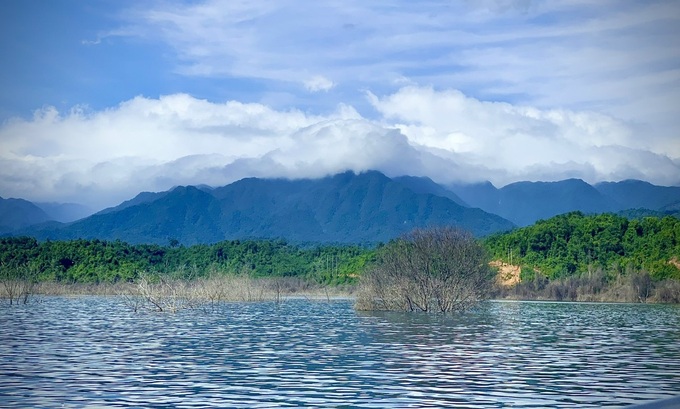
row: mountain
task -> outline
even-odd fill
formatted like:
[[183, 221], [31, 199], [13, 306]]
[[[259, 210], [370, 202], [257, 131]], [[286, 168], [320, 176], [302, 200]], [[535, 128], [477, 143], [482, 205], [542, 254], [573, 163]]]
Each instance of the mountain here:
[[50, 218], [44, 211], [34, 204], [23, 199], [17, 199], [13, 198], [5, 199], [0, 196], [0, 233], [9, 233], [13, 231], [50, 220]]
[[680, 187], [669, 187], [657, 186], [650, 183], [638, 180], [626, 180], [619, 182], [604, 182], [593, 185], [599, 192], [614, 202], [619, 206], [618, 210], [643, 208], [646, 209], [663, 211], [680, 209]]
[[100, 211], [96, 214], [103, 214], [110, 213], [123, 210], [130, 207], [145, 203], [152, 202], [167, 195], [173, 189], [163, 192], [142, 192], [138, 194], [133, 198], [129, 200], [125, 201], [118, 205], [114, 207], [107, 208]]
[[577, 178], [555, 182], [517, 182], [498, 189], [489, 182], [467, 185], [442, 186], [425, 177], [402, 176], [391, 179], [378, 172], [370, 171], [359, 174], [348, 172], [320, 179], [291, 180], [247, 178], [223, 187], [213, 188], [204, 185], [173, 188], [164, 192], [143, 192], [131, 199], [86, 218], [75, 221], [73, 206], [69, 218], [68, 205], [40, 204], [43, 208], [21, 199], [0, 199], [0, 233], [33, 235], [41, 239], [99, 238], [124, 240], [133, 243], [153, 243], [166, 244], [174, 238], [185, 244], [206, 243], [228, 239], [251, 238], [283, 238], [298, 242], [350, 242], [354, 243], [387, 241], [412, 228], [443, 224], [454, 224], [470, 230], [479, 236], [512, 228], [512, 223], [523, 226], [564, 213], [577, 210], [586, 213], [614, 212], [633, 219], [653, 214], [677, 216], [680, 212], [680, 187], [663, 187], [636, 180], [599, 183], [593, 186]]
[[668, 204], [663, 206], [659, 210], [663, 212], [680, 212], [680, 200]]
[[456, 184], [448, 186], [448, 189], [455, 193], [471, 207], [477, 207], [483, 209], [493, 209], [497, 211], [499, 207], [500, 195], [499, 190], [490, 182], [487, 181], [482, 183], [464, 184]]
[[511, 228], [511, 224], [497, 216], [488, 214], [478, 209], [471, 209], [459, 205], [447, 198], [427, 193], [417, 193], [395, 180], [390, 179], [378, 172], [372, 171], [357, 175], [349, 172], [318, 180], [285, 181], [281, 180], [245, 179], [212, 192], [223, 204], [223, 211], [231, 216], [226, 231], [238, 232], [242, 235], [255, 235], [262, 232], [269, 237], [280, 235], [282, 231], [288, 232], [286, 238], [305, 241], [371, 242], [388, 240], [415, 227], [442, 224], [455, 224], [481, 235]]
[[[116, 206], [104, 209], [98, 212], [98, 214], [104, 214], [118, 211], [137, 205], [145, 203], [152, 202], [165, 196], [178, 187], [176, 186], [167, 191], [161, 192], [142, 192], [138, 194], [133, 198], [129, 200], [125, 201], [120, 204]], [[209, 186], [205, 185], [198, 185], [193, 187], [204, 192], [209, 192], [213, 190], [213, 188]]]
[[71, 203], [33, 203], [45, 212], [49, 218], [49, 219], [63, 223], [67, 223], [84, 218], [94, 213], [90, 208], [79, 204]]
[[438, 196], [447, 198], [460, 205], [466, 207], [470, 207], [467, 203], [452, 191], [426, 177], [401, 176], [392, 179], [418, 194], [432, 194]]
[[616, 206], [600, 193], [592, 186], [580, 179], [570, 179], [556, 182], [519, 182], [508, 185], [500, 189], [500, 203], [502, 207], [497, 214], [501, 215], [512, 216], [518, 225], [524, 226], [532, 224], [537, 220], [550, 218], [556, 215], [576, 210], [586, 213], [597, 213], [608, 212], [616, 210]]
[[170, 239], [180, 239], [187, 244], [192, 244], [212, 242], [219, 233], [219, 205], [214, 197], [190, 186], [176, 188], [153, 201], [125, 207], [118, 211], [101, 212], [76, 222], [60, 226], [36, 226], [27, 232], [39, 239], [59, 239], [96, 238], [108, 240], [120, 240], [135, 243], [148, 243], [167, 244]]
[[212, 190], [187, 186], [156, 194], [142, 194], [129, 201], [79, 221], [58, 227], [38, 228], [26, 231], [40, 239], [97, 238], [111, 240], [118, 239], [132, 243], [153, 243], [166, 244], [174, 238], [184, 244], [208, 243], [228, 239], [253, 238], [283, 238], [298, 242], [327, 242], [360, 243], [387, 241], [413, 228], [446, 224], [454, 224], [480, 235], [511, 229], [513, 224], [504, 219], [481, 210], [464, 207], [447, 198], [430, 193], [418, 193], [378, 172], [371, 171], [359, 174], [348, 172], [320, 179], [289, 180], [249, 178]]
[[491, 183], [468, 185], [453, 185], [449, 188], [470, 205], [505, 218], [520, 226], [527, 226], [540, 219], [546, 219], [564, 213], [577, 210], [586, 213], [599, 213], [619, 210], [619, 204], [601, 193], [594, 187], [579, 179], [570, 179], [556, 182], [519, 182], [510, 184], [500, 189], [495, 188]]

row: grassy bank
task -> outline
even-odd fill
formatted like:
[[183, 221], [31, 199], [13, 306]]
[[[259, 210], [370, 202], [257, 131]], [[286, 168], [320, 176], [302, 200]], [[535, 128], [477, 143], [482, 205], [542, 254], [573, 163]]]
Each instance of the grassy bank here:
[[[256, 278], [239, 275], [228, 275], [188, 280], [159, 276], [145, 275], [137, 282], [102, 283], [96, 284], [90, 283], [28, 282], [20, 280], [0, 281], [0, 303], [6, 306], [39, 302], [46, 296], [76, 297], [90, 295], [120, 297], [124, 306], [132, 311], [176, 312], [185, 309], [210, 309], [222, 303], [235, 302], [284, 302], [289, 298], [302, 298], [322, 300], [337, 298], [354, 298], [357, 294], [357, 285], [324, 285], [304, 279], [285, 277]], [[588, 277], [572, 277], [550, 281], [544, 277], [510, 286], [497, 285], [491, 293], [491, 298], [498, 299], [549, 301], [657, 303], [680, 303], [680, 280], [669, 279], [658, 282], [648, 281], [643, 274], [624, 276], [610, 283], [603, 274], [594, 274]]]
[[0, 280], [0, 299], [9, 305], [30, 303], [38, 301], [44, 296], [75, 296], [92, 295], [121, 297], [125, 305], [133, 311], [176, 312], [185, 309], [204, 309], [213, 307], [221, 303], [234, 302], [282, 302], [291, 297], [301, 297], [313, 299], [327, 299], [351, 296], [354, 290], [352, 285], [342, 285], [328, 286], [298, 278], [284, 277], [259, 278], [242, 275], [222, 275], [190, 279], [173, 278], [167, 275], [143, 274], [135, 282], [101, 283], [97, 284], [89, 283], [32, 282], [24, 280]]
[[672, 279], [653, 281], [648, 272], [642, 272], [636, 272], [610, 279], [601, 272], [589, 275], [568, 277], [549, 280], [544, 276], [536, 275], [534, 279], [520, 282], [511, 286], [497, 286], [493, 297], [501, 299], [599, 302], [659, 303], [680, 303], [680, 280]]

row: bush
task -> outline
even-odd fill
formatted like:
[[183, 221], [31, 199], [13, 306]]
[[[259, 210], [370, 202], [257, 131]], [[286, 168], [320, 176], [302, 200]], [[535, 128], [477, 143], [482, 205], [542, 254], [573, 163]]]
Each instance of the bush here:
[[657, 284], [656, 293], [656, 301], [663, 303], [680, 303], [680, 281], [671, 279], [667, 279]]
[[483, 248], [470, 233], [455, 228], [446, 227], [430, 229], [417, 229], [386, 245], [379, 251], [377, 263], [361, 277], [360, 286], [357, 298], [356, 308], [362, 310], [377, 310], [447, 312], [466, 310], [482, 299], [486, 298], [493, 285], [494, 275], [488, 264], [488, 259]]
[[3, 264], [0, 267], [0, 299], [4, 299], [8, 301], [10, 305], [22, 303], [27, 304], [30, 296], [34, 293], [35, 284], [36, 282], [35, 278], [38, 274], [36, 270], [28, 266], [7, 266]]

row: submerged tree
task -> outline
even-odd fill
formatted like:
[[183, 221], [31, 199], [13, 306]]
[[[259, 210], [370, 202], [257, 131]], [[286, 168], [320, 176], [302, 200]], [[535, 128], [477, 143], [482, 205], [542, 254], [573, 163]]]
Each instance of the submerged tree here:
[[484, 249], [469, 232], [449, 227], [429, 229], [417, 229], [388, 244], [380, 251], [376, 265], [362, 275], [356, 308], [363, 310], [383, 310], [440, 312], [463, 311], [485, 298], [492, 285], [494, 275], [488, 264], [488, 260]]
[[0, 262], [0, 299], [6, 299], [10, 305], [22, 303], [27, 304], [30, 296], [34, 293], [34, 289], [36, 281], [37, 273], [35, 268], [28, 265], [12, 266], [8, 266]]

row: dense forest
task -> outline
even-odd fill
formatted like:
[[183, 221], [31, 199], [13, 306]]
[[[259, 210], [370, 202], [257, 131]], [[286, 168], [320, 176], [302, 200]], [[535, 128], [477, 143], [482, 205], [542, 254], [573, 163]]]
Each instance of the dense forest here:
[[669, 278], [680, 279], [680, 219], [673, 217], [646, 217], [630, 220], [623, 217], [610, 214], [591, 215], [587, 216], [580, 212], [572, 212], [537, 222], [533, 225], [507, 233], [490, 236], [485, 240], [486, 246], [493, 258], [525, 267], [523, 280], [530, 279], [535, 272], [539, 272], [550, 279], [562, 278], [585, 273], [599, 268], [614, 274], [622, 273], [626, 270], [647, 270], [653, 279], [660, 280]]
[[[521, 281], [508, 296], [523, 298], [613, 300], [645, 299], [661, 288], [672, 288], [672, 294], [663, 298], [673, 300], [680, 297], [680, 219], [673, 217], [646, 217], [630, 219], [611, 214], [586, 215], [577, 211], [537, 222], [533, 225], [488, 237], [481, 242], [487, 250], [489, 258], [521, 267]], [[375, 259], [382, 245], [371, 248], [353, 245], [329, 245], [307, 246], [294, 245], [282, 240], [236, 240], [207, 245], [182, 246], [176, 240], [166, 246], [145, 244], [132, 245], [124, 242], [99, 240], [41, 241], [26, 237], [0, 238], [0, 279], [27, 278], [36, 281], [52, 281], [62, 283], [114, 283], [134, 281], [146, 273], [161, 274], [180, 279], [202, 278], [222, 274], [239, 274], [251, 277], [294, 277], [322, 284], [353, 284]], [[632, 296], [626, 288], [633, 288], [645, 294]]]
[[134, 281], [140, 274], [149, 272], [172, 275], [176, 278], [188, 279], [202, 277], [217, 273], [244, 274], [255, 277], [274, 276], [288, 277], [293, 276], [328, 284], [339, 284], [353, 282], [373, 254], [360, 246], [322, 246], [306, 248], [292, 245], [282, 240], [270, 241], [226, 241], [210, 245], [179, 246], [176, 242], [168, 246], [150, 245], [132, 245], [119, 241], [83, 240], [39, 242], [32, 237], [0, 238], [0, 265], [4, 275], [29, 275], [39, 281], [54, 281], [68, 283], [113, 283], [123, 281]]

